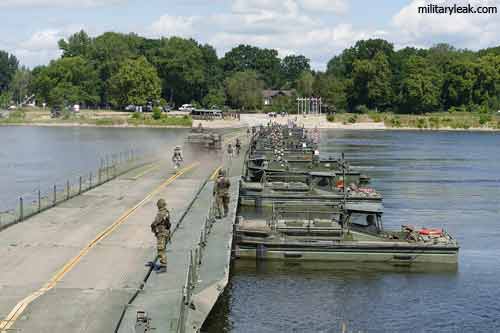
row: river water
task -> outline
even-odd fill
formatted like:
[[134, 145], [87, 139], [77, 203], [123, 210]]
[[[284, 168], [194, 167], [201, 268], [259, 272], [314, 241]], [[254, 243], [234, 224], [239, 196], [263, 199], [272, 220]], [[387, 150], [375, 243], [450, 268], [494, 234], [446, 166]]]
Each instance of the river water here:
[[[461, 246], [459, 268], [452, 270], [412, 271], [402, 268], [397, 270], [380, 267], [312, 263], [290, 265], [279, 263], [240, 261], [234, 263], [229, 287], [210, 316], [204, 331], [211, 332], [500, 332], [500, 172], [500, 134], [490, 133], [387, 131], [323, 131], [321, 152], [325, 156], [345, 152], [348, 160], [373, 178], [372, 185], [383, 193], [385, 206], [384, 223], [387, 228], [398, 228], [402, 223], [444, 228], [459, 240]], [[185, 130], [143, 129], [0, 127], [0, 206], [20, 194], [80, 172], [86, 172], [97, 167], [102, 156], [124, 150], [152, 147], [170, 152], [173, 146], [182, 141]]]
[[25, 194], [31, 194], [40, 187], [41, 191], [48, 190], [55, 183], [65, 183], [66, 179], [93, 172], [99, 167], [102, 159], [113, 154], [133, 150], [140, 152], [147, 150], [164, 151], [170, 156], [174, 146], [183, 140], [186, 130], [182, 129], [150, 129], [88, 128], [69, 127], [65, 128], [35, 127], [9, 127], [1, 126], [0, 132], [0, 210], [13, 208], [16, 204], [19, 196]]
[[455, 269], [413, 270], [402, 268], [373, 267], [316, 263], [295, 265], [240, 260], [234, 263], [230, 286], [218, 303], [204, 328], [206, 332], [500, 332], [500, 133], [387, 131], [323, 131], [321, 152], [324, 156], [337, 154], [344, 151], [348, 160], [372, 177], [372, 185], [384, 194], [384, 227], [399, 229], [401, 224], [436, 227], [443, 227], [460, 241], [459, 266]]

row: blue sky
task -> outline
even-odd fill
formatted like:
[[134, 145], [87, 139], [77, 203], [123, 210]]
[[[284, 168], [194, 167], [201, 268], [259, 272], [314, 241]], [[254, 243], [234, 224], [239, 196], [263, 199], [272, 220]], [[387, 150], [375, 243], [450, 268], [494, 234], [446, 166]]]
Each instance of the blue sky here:
[[22, 63], [31, 67], [58, 57], [57, 41], [81, 29], [88, 31], [92, 35], [97, 35], [106, 31], [133, 32], [149, 37], [173, 36], [192, 37], [199, 41], [213, 44], [221, 57], [229, 49], [241, 43], [245, 43], [277, 49], [281, 56], [289, 54], [303, 54], [310, 58], [314, 68], [323, 69], [330, 58], [362, 38], [381, 37], [393, 42], [397, 49], [406, 46], [428, 47], [439, 42], [448, 42], [459, 48], [476, 49], [500, 45], [500, 14], [466, 14], [449, 16], [417, 14], [417, 6], [430, 3], [487, 5], [500, 7], [500, 0], [273, 0], [142, 0], [0, 0], [0, 49], [16, 54]]

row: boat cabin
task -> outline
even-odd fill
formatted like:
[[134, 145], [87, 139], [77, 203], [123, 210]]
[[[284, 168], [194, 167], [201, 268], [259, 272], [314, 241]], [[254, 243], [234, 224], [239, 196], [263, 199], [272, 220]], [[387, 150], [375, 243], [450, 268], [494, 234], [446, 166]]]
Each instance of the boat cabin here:
[[312, 204], [307, 207], [298, 208], [292, 203], [280, 203], [278, 202], [273, 205], [273, 212], [272, 217], [269, 222], [269, 227], [274, 230], [284, 234], [298, 236], [326, 236], [341, 239], [352, 230], [363, 233], [376, 235], [383, 232], [382, 216], [383, 212], [383, 207], [381, 203], [350, 203], [343, 205], [339, 203], [335, 204]]
[[373, 234], [378, 234], [383, 232], [382, 213], [383, 215], [383, 206], [381, 202], [364, 202], [360, 203], [349, 203], [345, 205], [346, 216], [345, 223], [346, 227], [350, 230]]

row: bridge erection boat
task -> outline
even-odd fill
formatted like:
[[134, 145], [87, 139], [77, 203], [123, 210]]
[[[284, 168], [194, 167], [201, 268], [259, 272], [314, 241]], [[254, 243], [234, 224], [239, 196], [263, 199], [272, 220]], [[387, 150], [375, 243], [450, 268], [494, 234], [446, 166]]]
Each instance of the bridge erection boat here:
[[296, 260], [312, 260], [370, 262], [379, 262], [403, 265], [418, 263], [456, 264], [459, 249], [457, 241], [443, 229], [417, 228], [403, 225], [400, 230], [393, 231], [384, 229], [382, 221], [383, 208], [381, 203], [348, 203], [344, 205], [311, 204], [306, 208], [298, 208], [293, 202], [274, 204], [271, 218], [251, 219], [240, 218], [236, 231], [237, 246], [236, 255], [241, 258]]
[[[270, 125], [253, 131], [250, 148], [245, 161], [245, 172], [240, 184], [240, 202], [241, 211], [236, 228], [236, 257], [245, 258], [297, 261], [317, 260], [365, 263], [385, 263], [393, 265], [440, 264], [457, 264], [459, 247], [458, 242], [443, 229], [417, 227], [405, 225], [399, 230], [386, 230], [381, 222], [384, 210], [382, 195], [374, 189], [366, 186], [369, 178], [352, 169], [343, 154], [339, 159], [321, 160], [316, 140], [310, 139], [306, 130], [295, 126]], [[251, 214], [245, 214], [250, 206], [256, 210]]]

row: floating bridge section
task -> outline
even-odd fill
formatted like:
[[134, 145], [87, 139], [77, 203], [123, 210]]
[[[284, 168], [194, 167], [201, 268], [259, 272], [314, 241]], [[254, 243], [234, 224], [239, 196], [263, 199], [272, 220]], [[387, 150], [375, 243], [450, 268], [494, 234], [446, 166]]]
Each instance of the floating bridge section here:
[[[231, 170], [231, 192], [230, 215], [222, 220], [215, 220], [213, 209], [213, 187], [215, 172], [221, 167], [221, 161], [213, 158], [202, 164], [195, 161], [176, 173], [171, 168], [170, 163], [157, 162], [129, 172], [0, 232], [0, 332], [70, 333], [75, 332], [146, 332], [148, 328], [160, 332], [197, 332], [228, 282], [233, 230], [237, 206], [242, 157], [225, 162], [225, 167]], [[156, 243], [149, 226], [156, 213], [156, 202], [160, 197], [165, 199], [171, 212], [174, 230], [171, 242], [167, 245], [168, 271], [159, 275], [144, 264], [156, 258]], [[137, 314], [143, 312], [145, 321], [137, 321]]]
[[[213, 180], [204, 185], [194, 201], [192, 206], [184, 217], [175, 227], [171, 243], [168, 247], [168, 273], [159, 275], [149, 271], [146, 275], [144, 287], [134, 298], [126, 308], [124, 316], [118, 326], [118, 332], [133, 332], [137, 324], [137, 311], [144, 311], [150, 321], [147, 325], [159, 332], [194, 332], [198, 331], [228, 282], [233, 230], [237, 206], [237, 200], [231, 200], [230, 207], [230, 212], [227, 217], [216, 221], [212, 204]], [[239, 189], [239, 177], [232, 177], [231, 197], [236, 199]]]

